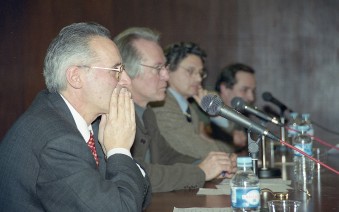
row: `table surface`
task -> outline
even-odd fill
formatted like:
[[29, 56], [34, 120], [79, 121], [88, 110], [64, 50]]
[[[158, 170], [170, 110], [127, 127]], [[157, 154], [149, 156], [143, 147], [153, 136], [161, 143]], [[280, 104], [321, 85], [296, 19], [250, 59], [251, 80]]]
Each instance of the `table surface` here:
[[[291, 187], [295, 188], [288, 191], [290, 200], [297, 200], [301, 201], [300, 211], [314, 212], [323, 211], [327, 212], [330, 211], [339, 211], [339, 175], [320, 166], [320, 170], [316, 169], [313, 181], [313, 183], [307, 187], [312, 197], [308, 197], [305, 192], [300, 191], [292, 181]], [[170, 192], [154, 193], [151, 205], [146, 210], [146, 212], [160, 212], [158, 211], [166, 212], [173, 211], [174, 207], [180, 208], [201, 207], [210, 208], [231, 207], [230, 195], [196, 195], [198, 189], [192, 190], [182, 190]], [[286, 159], [287, 163], [281, 163], [279, 168], [281, 168], [283, 178], [288, 180], [292, 179], [292, 164]], [[339, 171], [339, 154], [327, 155], [324, 162]], [[267, 201], [273, 199], [273, 195], [267, 194], [265, 196], [261, 195], [262, 199], [262, 211], [267, 211]], [[221, 181], [215, 181], [211, 182], [206, 182], [204, 188], [213, 188]]]

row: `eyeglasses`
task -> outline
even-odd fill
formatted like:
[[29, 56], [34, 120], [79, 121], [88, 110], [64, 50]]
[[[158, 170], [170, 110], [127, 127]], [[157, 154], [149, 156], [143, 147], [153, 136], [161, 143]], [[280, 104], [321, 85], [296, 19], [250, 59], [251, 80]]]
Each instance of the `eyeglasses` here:
[[165, 65], [165, 64], [155, 66], [151, 66], [143, 64], [138, 64], [145, 67], [151, 68], [157, 71], [158, 75], [160, 72], [160, 71], [164, 69], [167, 70], [166, 66]]
[[191, 68], [187, 68], [182, 66], [178, 66], [181, 68], [185, 70], [185, 72], [186, 70], [188, 74], [191, 78], [192, 77], [196, 75], [198, 75], [202, 78], [200, 79], [205, 79], [207, 77], [207, 73], [203, 70], [199, 71], [198, 72]]
[[116, 68], [110, 68], [104, 67], [92, 66], [82, 65], [77, 67], [84, 68], [95, 69], [99, 69], [113, 71], [116, 73], [115, 76], [115, 77], [119, 82], [122, 72], [126, 70], [125, 69], [124, 65], [122, 65]]

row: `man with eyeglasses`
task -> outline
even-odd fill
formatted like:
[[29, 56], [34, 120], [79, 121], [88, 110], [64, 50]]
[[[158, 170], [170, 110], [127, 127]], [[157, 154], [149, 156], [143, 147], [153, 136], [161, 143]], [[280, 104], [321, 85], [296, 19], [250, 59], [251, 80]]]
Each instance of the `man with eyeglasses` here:
[[197, 158], [205, 157], [210, 151], [214, 151], [233, 152], [233, 149], [225, 143], [218, 140], [211, 139], [201, 133], [199, 126], [199, 119], [196, 112], [191, 107], [188, 100], [193, 97], [199, 104], [201, 99], [206, 92], [202, 88], [202, 79], [206, 76], [204, 66], [206, 55], [204, 51], [196, 44], [191, 42], [182, 42], [169, 45], [164, 51], [167, 60], [166, 64], [169, 71], [169, 87], [165, 101], [159, 104], [154, 105], [153, 110], [155, 111], [156, 117], [160, 131], [174, 149], [181, 153]]
[[131, 78], [131, 83], [129, 87], [135, 104], [136, 112], [136, 138], [132, 148], [132, 154], [139, 163], [143, 165], [149, 174], [153, 192], [162, 192], [183, 189], [189, 189], [202, 187], [206, 181], [216, 178], [231, 177], [236, 170], [234, 166], [235, 160], [235, 156], [222, 152], [211, 152], [202, 157], [194, 158], [178, 152], [173, 149], [159, 131], [153, 110], [149, 105], [150, 102], [160, 101], [165, 100], [168, 77], [168, 72], [165, 66], [166, 60], [162, 49], [159, 44], [159, 34], [151, 29], [138, 27], [127, 29], [119, 34], [114, 40], [120, 51], [128, 74]]
[[142, 211], [149, 204], [151, 195], [149, 179], [145, 172], [133, 159], [130, 152], [135, 136], [135, 115], [134, 106], [130, 93], [126, 88], [131, 82], [129, 77], [124, 71], [120, 54], [107, 29], [97, 23], [75, 23], [63, 28], [58, 35], [51, 43], [47, 51], [44, 64], [44, 76], [47, 89], [39, 93], [28, 110], [20, 117], [6, 135], [0, 144], [0, 211]]

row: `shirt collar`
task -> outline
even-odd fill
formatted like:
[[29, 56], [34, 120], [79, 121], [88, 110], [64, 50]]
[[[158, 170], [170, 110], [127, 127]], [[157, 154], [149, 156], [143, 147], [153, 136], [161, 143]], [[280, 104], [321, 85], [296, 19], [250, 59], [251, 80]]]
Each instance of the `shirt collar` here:
[[134, 102], [135, 107], [135, 111], [141, 123], [144, 124], [143, 121], [143, 115], [146, 109], [147, 108], [144, 108], [135, 103]]
[[216, 117], [210, 117], [210, 120], [217, 125], [224, 128], [228, 128], [230, 125], [230, 123], [228, 119], [218, 116], [214, 116]]
[[75, 121], [77, 128], [86, 142], [88, 142], [88, 141], [90, 137], [90, 132], [94, 133], [93, 132], [92, 127], [90, 124], [89, 127], [84, 119], [75, 109], [63, 96], [63, 95], [60, 94], [61, 98], [62, 97], [70, 111]]
[[174, 97], [178, 103], [182, 111], [183, 112], [185, 113], [188, 107], [188, 103], [187, 99], [180, 94], [176, 91], [173, 89], [169, 87], [168, 89], [169, 91]]

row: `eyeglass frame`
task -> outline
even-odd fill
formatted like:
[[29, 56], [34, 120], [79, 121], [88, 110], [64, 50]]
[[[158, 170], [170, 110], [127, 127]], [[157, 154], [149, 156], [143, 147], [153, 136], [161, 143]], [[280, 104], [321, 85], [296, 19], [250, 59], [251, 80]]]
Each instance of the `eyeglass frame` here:
[[116, 74], [115, 78], [119, 81], [121, 77], [122, 72], [125, 71], [125, 67], [122, 63], [119, 67], [120, 68], [114, 68], [102, 67], [96, 66], [80, 65], [76, 67], [83, 68], [81, 67], [92, 69], [100, 69], [112, 71], [116, 72]]
[[[180, 68], [184, 69], [189, 75], [191, 77], [197, 73], [193, 70], [192, 69], [181, 66], [177, 66]], [[199, 72], [199, 74], [201, 78], [201, 79], [205, 79], [207, 77], [207, 73], [203, 68], [202, 72]]]
[[159, 67], [147, 65], [140, 63], [138, 64], [141, 66], [142, 66], [146, 67], [151, 68], [157, 71], [158, 74], [160, 74], [160, 71], [164, 69], [167, 70], [166, 65], [164, 64], [157, 66]]

